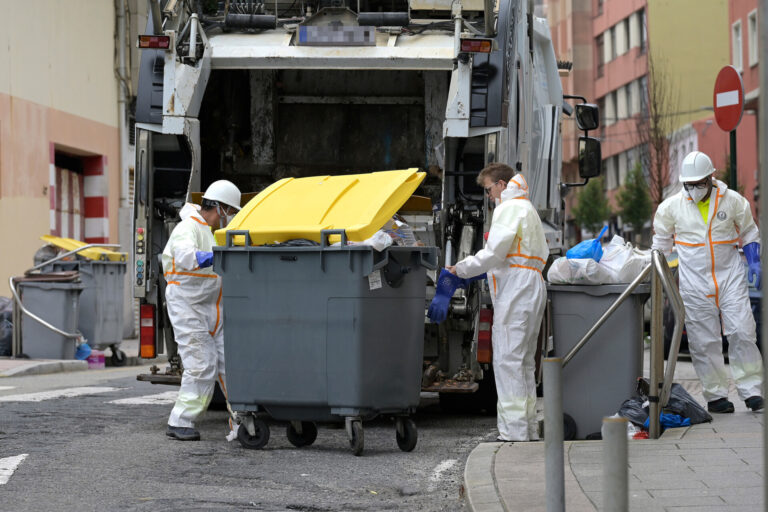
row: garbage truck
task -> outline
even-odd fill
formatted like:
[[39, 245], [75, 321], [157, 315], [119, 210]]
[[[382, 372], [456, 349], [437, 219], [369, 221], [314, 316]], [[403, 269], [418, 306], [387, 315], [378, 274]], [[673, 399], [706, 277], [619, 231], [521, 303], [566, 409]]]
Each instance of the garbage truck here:
[[[534, 16], [532, 0], [324, 0], [228, 1], [149, 0], [150, 14], [145, 33], [138, 38], [141, 55], [135, 131], [136, 146], [133, 259], [134, 296], [140, 301], [140, 356], [148, 359], [167, 353], [169, 365], [138, 377], [156, 383], [179, 384], [182, 369], [164, 302], [165, 285], [160, 256], [184, 202], [198, 200], [206, 186], [217, 179], [230, 179], [244, 191], [258, 192], [281, 178], [351, 174], [418, 167], [428, 175], [400, 212], [422, 244], [440, 248], [440, 266], [449, 265], [482, 248], [491, 217], [487, 196], [476, 182], [477, 173], [489, 162], [502, 162], [524, 172], [553, 255], [563, 251], [564, 194], [600, 173], [600, 141], [587, 133], [598, 126], [598, 108], [580, 96], [564, 96], [559, 72], [570, 64], [557, 62], [546, 21]], [[438, 392], [444, 405], [495, 403], [491, 361], [492, 306], [486, 282], [478, 281], [454, 296], [447, 321], [438, 325], [425, 322], [423, 390]], [[583, 181], [564, 183], [561, 174], [561, 119], [572, 115], [585, 135], [579, 137], [579, 172]], [[428, 272], [426, 298], [431, 299], [438, 270]]]

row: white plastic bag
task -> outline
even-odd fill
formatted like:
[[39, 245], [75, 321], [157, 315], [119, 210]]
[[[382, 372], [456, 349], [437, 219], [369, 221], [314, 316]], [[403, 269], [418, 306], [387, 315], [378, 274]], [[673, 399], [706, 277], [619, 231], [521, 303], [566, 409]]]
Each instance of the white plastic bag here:
[[612, 282], [612, 277], [608, 271], [593, 259], [589, 258], [583, 259], [569, 259], [565, 257], [560, 257], [555, 260], [550, 267], [547, 274], [547, 280], [553, 284], [573, 284], [594, 285]]
[[630, 283], [640, 274], [650, 261], [650, 251], [643, 251], [633, 248], [632, 244], [625, 241], [622, 237], [615, 235], [609, 244], [603, 248], [603, 256], [600, 261], [599, 264], [605, 268], [611, 277], [610, 283]]

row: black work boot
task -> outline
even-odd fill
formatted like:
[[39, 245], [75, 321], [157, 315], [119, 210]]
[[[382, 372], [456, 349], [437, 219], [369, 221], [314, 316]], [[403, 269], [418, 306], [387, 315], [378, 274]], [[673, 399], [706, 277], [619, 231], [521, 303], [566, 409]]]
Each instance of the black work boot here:
[[726, 398], [721, 398], [716, 400], [708, 402], [707, 406], [708, 412], [713, 413], [734, 413], [734, 404]]
[[183, 441], [195, 441], [200, 440], [200, 434], [196, 429], [188, 427], [177, 427], [169, 425], [167, 430], [166, 435], [172, 438]]
[[764, 402], [762, 397], [756, 395], [746, 399], [745, 402], [746, 406], [754, 412], [763, 410], [764, 406]]

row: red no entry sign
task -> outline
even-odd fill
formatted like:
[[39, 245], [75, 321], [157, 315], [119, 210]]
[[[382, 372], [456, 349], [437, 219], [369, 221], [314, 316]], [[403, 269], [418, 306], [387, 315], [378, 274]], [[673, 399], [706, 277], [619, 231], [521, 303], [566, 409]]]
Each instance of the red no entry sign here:
[[717, 124], [724, 131], [729, 132], [735, 129], [740, 122], [743, 112], [743, 100], [744, 96], [742, 79], [740, 74], [735, 67], [729, 65], [722, 68], [718, 74], [715, 84], [713, 98], [714, 111]]

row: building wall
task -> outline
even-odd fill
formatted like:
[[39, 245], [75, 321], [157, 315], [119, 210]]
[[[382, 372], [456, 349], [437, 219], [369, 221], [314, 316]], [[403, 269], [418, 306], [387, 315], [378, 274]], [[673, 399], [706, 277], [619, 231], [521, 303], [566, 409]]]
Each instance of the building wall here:
[[744, 84], [745, 96], [750, 99], [750, 93], [755, 94], [759, 88], [759, 56], [757, 40], [751, 28], [750, 17], [752, 17], [757, 21], [758, 0], [729, 0], [728, 5], [729, 17], [729, 25], [726, 30], [729, 43], [729, 48], [731, 59], [730, 63], [735, 65], [733, 59], [735, 50], [733, 32], [735, 23], [739, 22], [741, 29], [741, 54], [742, 66], [740, 67]]
[[[42, 244], [38, 237], [51, 232], [52, 150], [98, 162], [104, 174], [99, 178], [89, 180], [85, 187], [86, 209], [102, 208], [98, 223], [108, 240], [116, 240], [119, 191], [117, 109], [117, 86], [114, 70], [114, 10], [112, 2], [39, 0], [32, 2], [0, 1], [3, 14], [0, 18], [0, 219], [0, 236], [9, 243], [0, 244], [0, 280], [5, 284], [9, 276], [18, 275], [31, 266], [34, 253]], [[7, 295], [7, 285], [2, 283], [0, 290], [0, 295]]]

